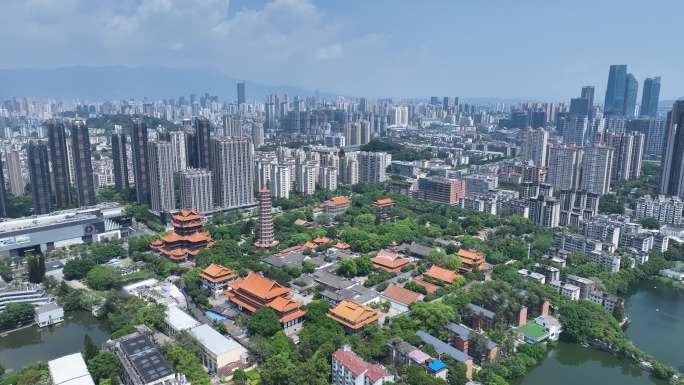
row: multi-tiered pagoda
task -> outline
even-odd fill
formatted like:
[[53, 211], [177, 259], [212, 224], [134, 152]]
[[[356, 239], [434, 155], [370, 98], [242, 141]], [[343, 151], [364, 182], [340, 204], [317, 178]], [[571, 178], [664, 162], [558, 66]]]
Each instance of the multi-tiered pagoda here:
[[203, 229], [205, 217], [190, 209], [183, 209], [172, 216], [172, 224], [175, 230], [151, 243], [151, 248], [159, 252], [174, 262], [181, 263], [198, 254], [200, 250], [212, 247], [214, 243], [209, 233]]

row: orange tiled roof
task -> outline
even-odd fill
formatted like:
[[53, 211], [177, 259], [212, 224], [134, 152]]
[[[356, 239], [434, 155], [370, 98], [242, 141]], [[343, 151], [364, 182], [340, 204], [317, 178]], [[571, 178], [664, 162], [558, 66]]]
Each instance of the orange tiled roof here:
[[432, 278], [449, 284], [453, 283], [458, 276], [458, 274], [454, 271], [442, 268], [436, 265], [432, 265], [428, 271], [424, 273], [424, 275]]
[[279, 319], [280, 323], [284, 323], [283, 324], [295, 319], [300, 318], [306, 315], [306, 312], [302, 310], [297, 310], [297, 311], [289, 313], [285, 315]]
[[406, 258], [401, 255], [397, 253], [390, 252], [383, 249], [384, 250], [380, 250], [376, 256], [372, 258], [372, 262], [377, 265], [391, 269], [396, 269], [408, 264], [412, 261], [408, 258]]
[[382, 295], [405, 305], [410, 305], [415, 302], [424, 300], [424, 295], [412, 291], [401, 287], [390, 284], [382, 293]]
[[461, 259], [467, 261], [471, 263], [482, 263], [484, 260], [484, 255], [478, 251], [465, 249], [459, 249], [459, 250], [457, 254]]
[[202, 215], [198, 214], [193, 210], [185, 208], [186, 209], [181, 209], [178, 213], [172, 216], [173, 219], [177, 221], [188, 221], [202, 219], [205, 217]]
[[360, 329], [367, 325], [377, 322], [379, 318], [379, 312], [376, 310], [364, 305], [352, 301], [342, 300], [336, 307], [329, 310], [328, 316], [332, 319], [346, 327], [356, 330]]
[[233, 282], [230, 286], [234, 291], [244, 291], [261, 299], [270, 300], [283, 295], [289, 294], [290, 290], [274, 281], [270, 280], [255, 272], [251, 272], [244, 278], [239, 278]]
[[344, 196], [338, 196], [333, 198], [329, 201], [330, 203], [337, 205], [345, 205], [350, 204], [350, 202], [348, 198]]
[[394, 200], [390, 198], [381, 198], [383, 199], [379, 199], [374, 202], [374, 206], [378, 207], [382, 206], [386, 206], [395, 204]]
[[276, 298], [267, 305], [277, 312], [282, 313], [286, 313], [298, 308], [302, 305], [298, 302], [286, 297], [281, 297]]
[[338, 249], [343, 250], [351, 248], [351, 247], [352, 246], [347, 243], [341, 242], [337, 242], [334, 247]]
[[181, 236], [174, 232], [170, 232], [161, 238], [161, 240], [165, 243], [170, 243], [185, 240], [185, 237]]
[[298, 218], [294, 222], [293, 221], [294, 225], [305, 226], [309, 223], [308, 222], [304, 220]]
[[419, 278], [415, 278], [411, 281], [421, 286], [425, 289], [428, 294], [431, 294], [435, 292], [440, 289], [440, 287], [434, 284], [425, 281]]
[[212, 263], [203, 270], [200, 275], [204, 279], [211, 282], [225, 282], [231, 279], [236, 277], [236, 273], [232, 270], [224, 266], [217, 264]]
[[332, 242], [332, 239], [328, 237], [318, 237], [314, 239], [313, 238], [313, 242], [317, 244], [324, 244]]
[[317, 244], [310, 241], [307, 241], [303, 246], [304, 249], [315, 249], [317, 246]]

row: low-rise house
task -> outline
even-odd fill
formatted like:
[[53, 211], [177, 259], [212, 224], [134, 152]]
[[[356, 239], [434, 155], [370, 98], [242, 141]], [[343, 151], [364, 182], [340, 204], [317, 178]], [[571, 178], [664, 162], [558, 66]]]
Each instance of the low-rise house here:
[[34, 318], [36, 323], [39, 327], [44, 327], [60, 323], [64, 321], [64, 309], [60, 306], [55, 303], [49, 303], [38, 306], [35, 310], [35, 314]]
[[215, 295], [221, 294], [236, 277], [237, 279], [237, 275], [233, 270], [221, 265], [212, 263], [200, 272], [203, 288]]
[[402, 244], [399, 248], [399, 250], [410, 255], [414, 257], [421, 258], [426, 258], [434, 249], [431, 247], [419, 244], [415, 242], [410, 243], [412, 244]]
[[411, 282], [413, 282], [422, 287], [425, 289], [427, 294], [431, 294], [437, 292], [441, 287], [437, 285], [430, 283], [419, 277], [415, 277]]
[[438, 266], [433, 264], [428, 271], [424, 272], [423, 275], [424, 279], [426, 277], [433, 280], [442, 285], [452, 285], [459, 276], [455, 271], [449, 270]]
[[85, 361], [80, 352], [79, 352], [48, 361], [48, 368], [50, 383], [52, 385], [95, 385], [95, 384], [87, 368]]
[[526, 324], [516, 329], [517, 333], [524, 342], [531, 345], [539, 343], [549, 339], [549, 333], [546, 331], [545, 327], [535, 322]]
[[408, 312], [410, 305], [416, 302], [424, 300], [425, 295], [391, 284], [382, 292], [381, 298], [384, 300], [389, 301], [392, 307], [396, 309], [398, 313], [403, 313]]
[[472, 334], [478, 334], [478, 333], [462, 324], [452, 323], [448, 323], [445, 328], [453, 335], [452, 344], [458, 349], [466, 354], [473, 356], [475, 354], [481, 355], [479, 357], [475, 357], [480, 361], [492, 361], [496, 359], [498, 355], [498, 345], [485, 336], [480, 334], [484, 340], [484, 351], [480, 352], [473, 352], [469, 345], [469, 341]]
[[353, 333], [361, 330], [366, 326], [377, 323], [380, 317], [380, 315], [378, 311], [368, 306], [352, 301], [343, 300], [335, 307], [330, 309], [327, 316], [341, 325], [345, 330], [347, 332]]
[[395, 377], [387, 371], [384, 366], [377, 364], [370, 364], [353, 352], [349, 346], [345, 345], [333, 353], [331, 366], [332, 372], [332, 383], [335, 385], [382, 385], [392, 383]]
[[239, 368], [243, 369], [247, 367], [248, 361], [248, 350], [231, 338], [224, 336], [208, 325], [203, 324], [190, 329], [189, 333], [198, 343], [200, 347], [200, 360], [211, 374], [217, 373], [223, 376], [228, 376], [232, 375], [233, 371]]
[[545, 283], [546, 279], [545, 275], [544, 275], [540, 273], [529, 271], [526, 269], [520, 269], [517, 273], [524, 277], [531, 280], [536, 281], [541, 284]]
[[581, 289], [577, 286], [566, 282], [558, 281], [552, 281], [548, 283], [550, 287], [563, 296], [571, 300], [575, 301], [580, 299], [581, 295], [580, 296]]
[[372, 258], [373, 267], [378, 269], [382, 269], [387, 271], [396, 273], [400, 272], [403, 267], [408, 265], [412, 263], [412, 259], [406, 257], [401, 254], [393, 252], [383, 249], [378, 252], [376, 256]]
[[446, 355], [458, 362], [463, 363], [466, 367], [466, 379], [472, 379], [473, 369], [473, 362], [472, 357], [465, 353], [431, 335], [423, 331], [417, 331], [416, 334], [422, 341], [424, 343], [431, 346], [439, 356]]
[[558, 340], [562, 331], [562, 327], [558, 319], [554, 317], [547, 314], [543, 314], [536, 318], [535, 319], [535, 323], [543, 327], [548, 334], [548, 339], [554, 341]]
[[377, 302], [380, 298], [380, 295], [375, 290], [366, 287], [361, 284], [355, 284], [354, 286], [339, 290], [332, 290], [326, 289], [320, 293], [321, 297], [327, 301], [332, 306], [336, 306], [343, 301], [351, 301], [366, 305]]
[[448, 371], [446, 365], [443, 361], [433, 358], [428, 354], [408, 343], [399, 337], [395, 337], [389, 341], [386, 345], [389, 354], [388, 361], [394, 366], [399, 369], [406, 365], [416, 365], [421, 366], [434, 377], [446, 380]]
[[461, 260], [461, 264], [460, 271], [464, 273], [465, 272], [469, 272], [478, 271], [482, 270], [484, 266], [486, 261], [484, 255], [480, 252], [475, 250], [463, 249], [459, 249], [457, 255]]

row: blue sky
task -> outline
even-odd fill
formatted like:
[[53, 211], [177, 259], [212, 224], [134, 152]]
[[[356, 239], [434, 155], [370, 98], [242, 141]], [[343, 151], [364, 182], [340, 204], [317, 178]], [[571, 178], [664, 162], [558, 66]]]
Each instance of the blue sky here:
[[0, 33], [3, 37], [0, 68], [50, 68], [79, 65], [159, 65], [181, 68], [214, 68], [234, 77], [269, 84], [285, 84], [355, 95], [410, 97], [444, 96], [523, 98], [546, 100], [565, 100], [578, 94], [582, 85], [597, 85], [597, 99], [601, 102], [610, 64], [627, 64], [641, 84], [645, 77], [662, 75], [662, 99], [684, 96], [684, 55], [681, 30], [684, 0], [643, 1], [629, 0], [457, 0], [447, 1], [361, 0], [325, 1], [303, 0], [28, 0], [3, 0], [0, 15]]

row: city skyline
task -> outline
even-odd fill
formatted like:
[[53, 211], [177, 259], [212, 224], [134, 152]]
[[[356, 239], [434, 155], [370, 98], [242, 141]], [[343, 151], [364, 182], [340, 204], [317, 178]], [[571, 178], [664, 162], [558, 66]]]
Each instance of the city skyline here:
[[[432, 94], [527, 99], [565, 99], [582, 85], [596, 85], [597, 99], [605, 93], [605, 68], [612, 64], [628, 64], [641, 85], [646, 77], [663, 77], [661, 100], [681, 98], [677, 90], [683, 87], [678, 71], [680, 59], [669, 47], [676, 45], [676, 16], [684, 5], [673, 1], [663, 2], [656, 6], [633, 1], [617, 3], [613, 1], [569, 5], [500, 1], [494, 7], [437, 2], [431, 7], [412, 7], [409, 1], [389, 4], [381, 2], [362, 3], [352, 6], [303, 0], [178, 2], [106, 2], [96, 9], [90, 9], [83, 0], [47, 2], [8, 1], [0, 29], [17, 36], [6, 46], [0, 69], [120, 66], [160, 66], [183, 69], [210, 70], [251, 83], [279, 85], [283, 84], [335, 94], [377, 97], [427, 97]], [[652, 52], [670, 52], [666, 55], [644, 55], [633, 46], [648, 46]], [[576, 28], [574, 21], [581, 14], [587, 28]], [[651, 19], [642, 16], [658, 11], [658, 17]], [[553, 47], [553, 55], [544, 54], [544, 47]], [[408, 23], [415, 24], [416, 28], [396, 28]], [[110, 28], [88, 28], [89, 25], [105, 25]], [[81, 32], [84, 28], [95, 31], [85, 36]], [[181, 20], [188, 28], [176, 28]], [[452, 25], [447, 34], [444, 25]]]

